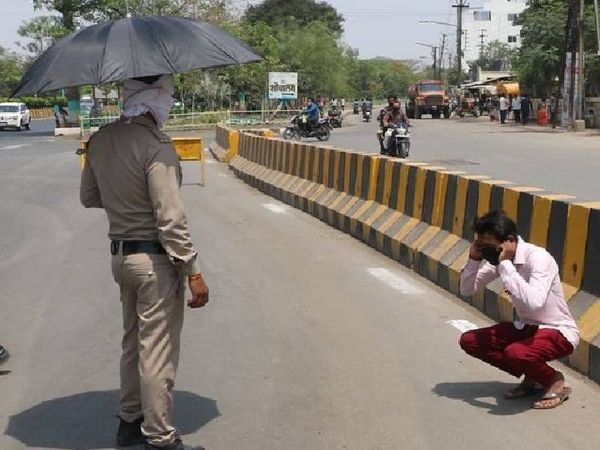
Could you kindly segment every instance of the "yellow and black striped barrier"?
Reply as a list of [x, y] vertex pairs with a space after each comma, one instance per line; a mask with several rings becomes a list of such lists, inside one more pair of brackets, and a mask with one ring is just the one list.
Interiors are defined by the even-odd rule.
[[[600, 227], [600, 203], [578, 203], [573, 197], [549, 193], [537, 187], [513, 185], [510, 181], [453, 171], [423, 163], [365, 154], [267, 137], [256, 132], [240, 132], [237, 153], [231, 158], [230, 166], [242, 180], [268, 194], [315, 216], [335, 227], [354, 236], [458, 296], [460, 270], [468, 258], [473, 218], [492, 209], [503, 209], [516, 221], [522, 237], [549, 250], [558, 262], [569, 306], [581, 329], [582, 343], [569, 359], [571, 365], [594, 380], [600, 383]], [[480, 293], [465, 300], [495, 320], [513, 320], [515, 312], [501, 282], [497, 280]]]

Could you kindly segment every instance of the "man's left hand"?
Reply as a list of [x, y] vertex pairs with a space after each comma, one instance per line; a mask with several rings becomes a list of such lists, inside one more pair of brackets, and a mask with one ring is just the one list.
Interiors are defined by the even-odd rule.
[[498, 258], [500, 262], [507, 260], [512, 261], [515, 257], [517, 246], [517, 242], [515, 241], [507, 240], [501, 244], [502, 251]]

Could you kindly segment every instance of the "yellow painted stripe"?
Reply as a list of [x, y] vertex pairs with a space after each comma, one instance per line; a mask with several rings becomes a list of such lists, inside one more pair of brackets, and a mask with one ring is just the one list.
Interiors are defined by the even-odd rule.
[[367, 201], [363, 203], [351, 217], [351, 219], [357, 219], [361, 217], [372, 205], [375, 202], [371, 201]]
[[369, 186], [367, 198], [370, 200], [375, 200], [377, 192], [378, 179], [379, 167], [381, 159], [378, 157], [371, 157], [370, 171], [369, 176]]
[[380, 217], [385, 213], [388, 208], [386, 206], [382, 205], [381, 204], [364, 222], [364, 224], [370, 226]]
[[406, 200], [406, 196], [408, 180], [408, 175], [410, 166], [406, 164], [402, 164], [400, 171], [400, 177], [398, 189], [398, 192], [396, 208], [399, 212], [404, 213], [405, 211]]
[[518, 203], [520, 192], [516, 190], [510, 189], [505, 189], [503, 199], [503, 208], [507, 215], [516, 222], [517, 218]]
[[415, 188], [413, 204], [413, 217], [418, 219], [422, 219], [423, 206], [424, 202], [425, 183], [426, 181], [427, 169], [422, 167], [418, 167], [416, 171], [415, 184]]
[[459, 237], [453, 234], [449, 234], [436, 248], [431, 254], [429, 258], [436, 260], [440, 260], [460, 239]]
[[398, 212], [394, 212], [377, 230], [377, 248], [382, 250], [383, 246], [384, 234], [393, 226], [396, 221], [402, 218], [402, 214]]
[[351, 198], [345, 206], [340, 210], [340, 214], [344, 215], [353, 207], [355, 203], [359, 200], [358, 197], [352, 196]]
[[497, 296], [498, 306], [499, 321], [513, 321], [514, 315], [514, 307], [510, 299], [509, 295], [502, 291], [498, 297]]
[[383, 195], [382, 200], [384, 205], [389, 205], [391, 195], [393, 174], [393, 170], [394, 162], [390, 160], [386, 160], [384, 164], [385, 164], [384, 169], [384, 178]]
[[345, 159], [344, 168], [344, 181], [343, 192], [347, 193], [352, 194], [349, 189], [350, 185], [350, 173], [351, 157], [351, 153], [347, 152], [343, 154]]
[[462, 268], [468, 260], [469, 250], [468, 248], [450, 265], [449, 276], [449, 290], [454, 293], [459, 293], [459, 274]]
[[567, 222], [567, 229], [564, 247], [563, 281], [577, 288], [581, 286], [583, 274], [586, 245], [587, 242], [590, 208], [582, 204], [571, 204]]
[[585, 374], [589, 373], [589, 360], [590, 344], [600, 332], [600, 301], [597, 299], [587, 311], [577, 320], [577, 324], [580, 331], [580, 344], [573, 354], [569, 358], [569, 362], [576, 368]]
[[425, 246], [440, 232], [440, 228], [432, 226], [429, 226], [414, 242], [411, 246], [415, 251], [419, 251]]
[[488, 183], [483, 182], [479, 184], [479, 190], [477, 210], [477, 215], [480, 217], [490, 211], [490, 206], [492, 185]]
[[339, 172], [341, 161], [340, 163], [342, 155], [340, 151], [334, 151], [333, 155], [334, 157], [334, 189], [340, 191], [339, 180], [339, 176], [340, 176]]
[[469, 180], [463, 177], [458, 177], [457, 180], [456, 194], [455, 203], [452, 232], [458, 236], [462, 236], [466, 205], [466, 199]]
[[447, 190], [448, 176], [446, 173], [440, 172], [436, 172], [436, 182], [432, 215], [432, 225], [442, 227], [443, 223], [443, 219], [445, 206], [445, 202]]
[[330, 188], [327, 189], [330, 189], [327, 194], [320, 202], [322, 204], [326, 206], [328, 206], [328, 203], [332, 200], [334, 196], [339, 195], [340, 193]]
[[460, 272], [468, 260], [470, 249], [468, 248], [449, 266], [451, 270], [453, 270], [457, 272]]
[[322, 194], [325, 189], [328, 189], [323, 185], [319, 185], [319, 187], [315, 192], [309, 199], [311, 202], [315, 202], [318, 197]]
[[393, 240], [401, 241], [403, 239], [420, 223], [420, 221], [416, 219], [411, 217], [403, 227], [397, 232], [392, 236]]
[[345, 193], [338, 193], [338, 195], [337, 197], [329, 207], [331, 209], [336, 209], [338, 205], [339, 205], [343, 198], [344, 198], [348, 195]]

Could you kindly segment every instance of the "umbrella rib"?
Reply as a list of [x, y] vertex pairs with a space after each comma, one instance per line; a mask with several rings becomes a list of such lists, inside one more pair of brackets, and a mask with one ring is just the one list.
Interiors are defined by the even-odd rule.
[[163, 49], [167, 62], [171, 68], [171, 71], [174, 72], [178, 71], [178, 68], [175, 67], [171, 60], [170, 55], [164, 42], [161, 36], [151, 22], [146, 20], [145, 16], [144, 18], [141, 18], [143, 22], [145, 22], [152, 30], [157, 37], [159, 39], [157, 39]]

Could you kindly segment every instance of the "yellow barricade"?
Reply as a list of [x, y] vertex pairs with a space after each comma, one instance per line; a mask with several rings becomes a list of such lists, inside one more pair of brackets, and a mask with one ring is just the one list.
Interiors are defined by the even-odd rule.
[[[200, 161], [200, 185], [205, 187], [206, 181], [206, 169], [203, 142], [202, 137], [173, 137], [172, 141], [176, 151], [181, 161]], [[80, 140], [80, 144], [77, 153], [80, 157], [80, 164], [82, 171], [86, 161], [86, 155], [89, 143], [90, 136], [85, 136]]]

